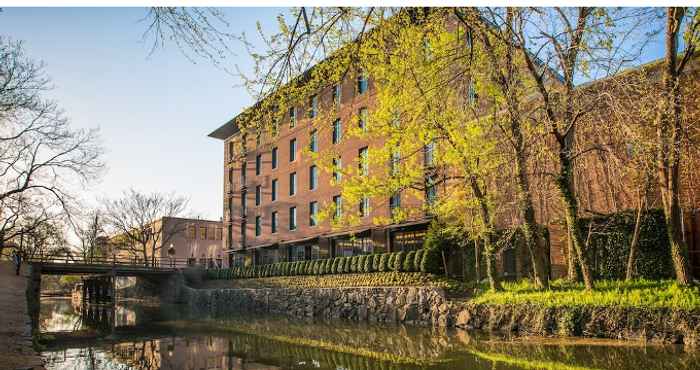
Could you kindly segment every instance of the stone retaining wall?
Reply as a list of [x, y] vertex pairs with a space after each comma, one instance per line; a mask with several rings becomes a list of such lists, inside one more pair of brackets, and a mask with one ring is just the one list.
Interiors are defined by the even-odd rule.
[[524, 336], [551, 336], [623, 339], [667, 344], [674, 343], [696, 346], [700, 345], [700, 313], [673, 310], [612, 307], [564, 307], [554, 308], [531, 305], [475, 305], [465, 301], [447, 300], [442, 289], [429, 287], [373, 287], [301, 289], [290, 288], [234, 289], [216, 289], [200, 290], [183, 286], [179, 293], [180, 300], [199, 312], [218, 314], [237, 312], [271, 313], [301, 318], [346, 319], [357, 321], [400, 323], [458, 328]]
[[183, 289], [180, 298], [195, 309], [213, 313], [240, 312], [253, 312], [282, 314], [295, 317], [334, 319], [346, 319], [358, 321], [385, 322], [402, 322], [410, 324], [436, 325], [447, 320], [446, 299], [441, 289], [429, 287], [376, 287], [368, 288], [349, 288], [298, 289], [294, 288], [232, 289], [216, 289], [202, 290], [187, 288]]

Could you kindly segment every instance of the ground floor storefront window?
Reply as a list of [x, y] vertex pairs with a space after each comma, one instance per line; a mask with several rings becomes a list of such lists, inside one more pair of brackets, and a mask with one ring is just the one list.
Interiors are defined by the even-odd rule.
[[423, 247], [426, 234], [426, 229], [420, 229], [418, 230], [407, 230], [395, 231], [391, 233], [391, 250], [395, 252], [402, 251], [406, 252], [415, 251]]
[[333, 256], [339, 257], [342, 256], [350, 256], [373, 253], [374, 248], [372, 239], [368, 236], [362, 236], [352, 237], [349, 236], [345, 237], [339, 237], [332, 240], [333, 252]]

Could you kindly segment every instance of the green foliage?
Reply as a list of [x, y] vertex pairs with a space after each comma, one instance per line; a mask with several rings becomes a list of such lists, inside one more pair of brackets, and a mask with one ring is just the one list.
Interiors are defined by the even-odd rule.
[[350, 256], [351, 264], [350, 272], [355, 273], [353, 272], [358, 272], [358, 270], [359, 256], [352, 256], [351, 258]]
[[373, 254], [372, 261], [372, 267], [373, 271], [379, 271], [379, 267], [382, 254]]
[[380, 259], [377, 271], [382, 272], [388, 271], [387, 267], [389, 256], [387, 253], [384, 253], [380, 255]]
[[407, 253], [403, 263], [403, 271], [408, 272], [412, 272], [416, 271], [415, 266], [415, 256], [416, 252], [415, 251], [411, 251]]
[[[634, 229], [636, 215], [635, 211], [624, 211], [604, 217], [584, 218], [579, 219], [581, 230], [584, 236], [588, 235], [589, 227], [592, 222], [589, 245], [587, 250], [593, 273], [596, 278], [608, 280], [625, 278], [627, 261]], [[666, 235], [666, 226], [663, 211], [659, 209], [653, 209], [643, 214], [640, 232], [636, 265], [636, 276], [649, 279], [660, 279], [669, 278], [674, 271], [668, 239]]]
[[363, 273], [364, 272], [368, 273], [376, 271], [373, 268], [374, 255], [372, 254], [365, 256]]
[[444, 272], [444, 267], [442, 262], [442, 258], [441, 251], [437, 248], [431, 248], [427, 249], [424, 249], [423, 256], [420, 267], [421, 267], [421, 272], [428, 273], [439, 274]]
[[627, 282], [617, 280], [613, 281], [601, 280], [595, 282], [595, 291], [586, 291], [582, 283], [573, 283], [563, 280], [552, 281], [550, 290], [537, 290], [530, 281], [526, 280], [515, 282], [503, 282], [504, 291], [498, 292], [489, 291], [485, 286], [471, 301], [476, 304], [531, 304], [549, 307], [577, 307], [584, 306], [605, 307], [610, 306], [648, 308], [667, 308], [691, 311], [700, 309], [700, 290], [697, 286], [689, 287], [680, 286], [673, 281], [666, 280], [658, 281], [640, 279]]
[[424, 249], [420, 249], [415, 252], [414, 259], [413, 264], [414, 262], [414, 267], [415, 271], [421, 271], [422, 262], [424, 251]]
[[403, 265], [405, 256], [405, 252], [401, 251], [397, 253], [396, 252], [395, 256], [393, 268], [394, 271], [401, 272], [403, 269]]

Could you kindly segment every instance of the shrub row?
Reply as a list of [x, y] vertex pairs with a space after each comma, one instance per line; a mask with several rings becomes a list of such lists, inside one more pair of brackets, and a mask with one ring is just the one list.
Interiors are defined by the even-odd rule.
[[283, 262], [258, 266], [242, 267], [234, 267], [230, 269], [220, 269], [208, 270], [207, 275], [208, 279], [220, 279], [251, 278], [281, 276], [314, 275], [357, 273], [387, 272], [391, 271], [400, 272], [414, 272], [437, 273], [441, 265], [439, 252], [431, 249], [406, 252], [402, 252], [362, 255], [292, 262]]

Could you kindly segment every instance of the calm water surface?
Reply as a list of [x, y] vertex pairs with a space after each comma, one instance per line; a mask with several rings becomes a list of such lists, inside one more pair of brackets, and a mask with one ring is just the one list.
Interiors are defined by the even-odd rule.
[[210, 317], [185, 311], [182, 307], [149, 305], [125, 302], [112, 307], [82, 307], [72, 304], [70, 299], [47, 299], [42, 301], [40, 321], [41, 329], [52, 337], [43, 353], [48, 369], [133, 369], [166, 370], [175, 369], [198, 370], [227, 369], [265, 370], [280, 369], [323, 369], [346, 370], [381, 369], [485, 369], [494, 370], [517, 369], [557, 369], [566, 370], [603, 369], [627, 370], [638, 369], [700, 369], [700, 352], [687, 352], [676, 346], [659, 347], [632, 345], [613, 342], [544, 341], [532, 339], [507, 340], [495, 337], [475, 336], [460, 330], [442, 330], [392, 325], [373, 325], [344, 322], [340, 323], [313, 322], [266, 316], [242, 316]]

